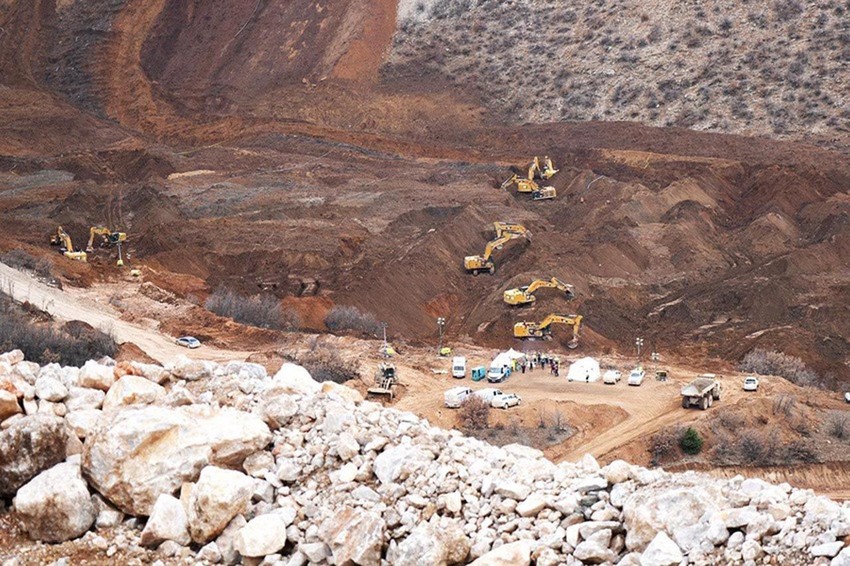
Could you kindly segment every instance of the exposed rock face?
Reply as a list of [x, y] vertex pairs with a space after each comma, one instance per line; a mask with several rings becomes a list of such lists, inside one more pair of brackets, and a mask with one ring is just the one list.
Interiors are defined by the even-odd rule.
[[19, 489], [14, 501], [16, 511], [30, 537], [47, 542], [61, 542], [79, 537], [91, 527], [96, 517], [95, 509], [86, 485], [81, 476], [78, 463], [61, 463], [41, 473], [28, 483]]
[[366, 512], [349, 507], [344, 507], [340, 512], [329, 518], [321, 525], [319, 533], [320, 537], [330, 548], [336, 564], [357, 564], [362, 566], [376, 564], [380, 564], [382, 552], [385, 525], [380, 516], [370, 512]]
[[189, 544], [191, 540], [188, 531], [188, 525], [186, 513], [180, 500], [168, 494], [161, 494], [156, 501], [141, 536], [141, 545], [155, 547], [168, 539], [184, 546]]
[[18, 419], [8, 428], [0, 432], [0, 496], [11, 496], [24, 484], [41, 472], [65, 460], [68, 435], [63, 419], [48, 415], [34, 415]]
[[103, 402], [103, 408], [108, 409], [125, 405], [146, 404], [150, 404], [165, 396], [166, 392], [165, 388], [143, 377], [132, 375], [125, 375], [113, 384], [107, 393]]
[[[116, 528], [87, 536], [78, 543], [108, 553], [124, 547], [142, 562], [207, 562], [303, 565], [308, 563], [361, 564], [534, 564], [538, 566], [593, 564], [678, 564], [686, 558], [692, 564], [815, 564], [849, 566], [850, 504], [839, 504], [805, 490], [745, 478], [717, 479], [691, 472], [679, 474], [633, 466], [619, 460], [602, 468], [590, 454], [575, 463], [552, 464], [539, 450], [517, 445], [494, 447], [456, 432], [437, 429], [414, 415], [361, 400], [339, 388], [310, 383], [295, 365], [272, 379], [251, 365], [203, 363], [197, 366], [206, 376], [189, 385], [164, 379], [166, 393], [134, 379], [145, 391], [153, 391], [153, 405], [108, 404], [102, 412], [103, 391], [78, 387], [81, 371], [18, 362], [14, 369], [0, 359], [0, 371], [19, 372], [13, 385], [31, 411], [56, 411], [80, 401], [65, 417], [13, 415], [0, 424], [0, 477], [20, 508], [30, 509], [28, 521], [33, 536], [75, 537], [95, 513], [97, 528]], [[81, 448], [84, 474], [98, 494], [90, 499], [75, 467], [63, 475], [60, 490], [55, 481], [32, 480], [28, 489], [19, 486]], [[64, 403], [37, 398], [33, 384], [41, 378], [58, 379], [69, 391]], [[122, 378], [109, 390], [110, 399], [121, 399], [128, 365], [115, 369]], [[156, 365], [143, 371], [156, 375]]]
[[255, 518], [248, 522], [236, 535], [234, 542], [234, 547], [241, 555], [249, 557], [262, 557], [278, 552], [286, 543], [286, 528], [288, 524], [284, 515], [276, 513], [269, 513]]
[[240, 472], [208, 466], [201, 471], [199, 480], [189, 491], [188, 497], [185, 503], [187, 512], [189, 532], [193, 541], [197, 543], [207, 543], [221, 533], [231, 520], [237, 515], [248, 511], [255, 483], [251, 478]]
[[160, 494], [174, 493], [182, 483], [195, 480], [203, 467], [209, 464], [237, 466], [250, 454], [264, 448], [272, 439], [268, 428], [257, 416], [230, 409], [216, 409], [200, 406], [173, 408], [150, 406], [139, 408], [128, 408], [105, 414], [98, 431], [86, 440], [83, 455], [83, 472], [97, 490], [127, 514], [148, 515]]

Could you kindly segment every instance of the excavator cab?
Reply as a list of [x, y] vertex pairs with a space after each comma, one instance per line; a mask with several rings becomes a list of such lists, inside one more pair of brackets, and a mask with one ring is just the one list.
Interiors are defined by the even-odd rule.
[[374, 386], [367, 390], [367, 395], [378, 396], [388, 396], [391, 402], [393, 400], [395, 389], [398, 379], [395, 365], [390, 363], [380, 363], [377, 369]]
[[514, 337], [522, 339], [532, 339], [536, 338], [551, 339], [551, 324], [564, 324], [572, 327], [573, 332], [573, 336], [567, 347], [571, 349], [578, 347], [578, 339], [583, 317], [580, 315], [564, 315], [550, 314], [541, 323], [529, 322], [517, 322], [514, 326]]

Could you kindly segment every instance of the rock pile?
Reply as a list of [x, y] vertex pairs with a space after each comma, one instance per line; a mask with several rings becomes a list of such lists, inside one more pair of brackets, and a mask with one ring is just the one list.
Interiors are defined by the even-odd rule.
[[[81, 369], [28, 363], [18, 351], [0, 355], [0, 391], [12, 401], [0, 399], [0, 496], [13, 499], [12, 510], [32, 538], [47, 542], [100, 538], [87, 530], [103, 531], [124, 523], [120, 540], [137, 562], [200, 560], [208, 563], [303, 564], [538, 564], [823, 564], [850, 566], [850, 507], [790, 486], [739, 477], [724, 481], [693, 473], [673, 474], [616, 461], [602, 468], [590, 455], [577, 463], [553, 464], [535, 449], [517, 445], [495, 447], [455, 432], [437, 429], [416, 416], [362, 400], [357, 392], [333, 383], [315, 383], [303, 368], [287, 364], [272, 378], [257, 364], [178, 361], [169, 367], [91, 361]], [[103, 541], [107, 557], [117, 546]]]

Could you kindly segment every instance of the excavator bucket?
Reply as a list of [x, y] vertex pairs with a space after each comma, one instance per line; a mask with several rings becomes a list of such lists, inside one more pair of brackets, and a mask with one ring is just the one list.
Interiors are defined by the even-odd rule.
[[573, 338], [566, 346], [570, 349], [575, 349], [579, 346], [579, 342], [577, 338]]

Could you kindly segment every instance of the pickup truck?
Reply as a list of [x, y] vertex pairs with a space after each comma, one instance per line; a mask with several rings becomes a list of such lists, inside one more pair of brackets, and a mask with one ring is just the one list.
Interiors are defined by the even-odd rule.
[[681, 391], [683, 408], [688, 408], [692, 406], [696, 406], [703, 410], [705, 410], [712, 406], [714, 401], [720, 400], [722, 386], [720, 382], [714, 374], [703, 374], [694, 379], [691, 383], [683, 387]]

